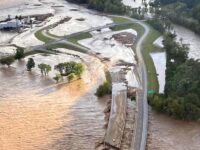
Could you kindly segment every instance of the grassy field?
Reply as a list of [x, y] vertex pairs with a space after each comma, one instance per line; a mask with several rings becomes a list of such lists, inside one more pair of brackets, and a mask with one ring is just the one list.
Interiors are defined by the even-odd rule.
[[157, 76], [155, 67], [152, 59], [150, 55], [151, 52], [155, 52], [159, 50], [160, 50], [160, 48], [154, 45], [153, 42], [160, 36], [162, 35], [157, 31], [151, 27], [150, 28], [150, 32], [146, 38], [143, 44], [143, 46], [144, 50], [142, 51], [145, 63], [147, 68], [148, 80], [148, 88], [149, 90], [152, 89], [156, 91], [157, 93], [159, 89], [159, 85]]
[[48, 31], [45, 33], [51, 37], [58, 38], [63, 38], [63, 36], [58, 36], [53, 34]]
[[35, 33], [36, 38], [39, 39], [39, 40], [44, 42], [45, 43], [49, 43], [53, 41], [53, 39], [45, 36], [42, 34], [43, 29], [40, 30]]
[[75, 46], [68, 44], [62, 43], [58, 43], [60, 44], [51, 44], [47, 46], [48, 49], [52, 49], [63, 48], [72, 50], [84, 53], [87, 53], [87, 51], [85, 51], [85, 50]]
[[111, 19], [116, 23], [130, 23], [132, 22], [128, 19], [122, 17], [112, 16]]
[[92, 35], [91, 34], [87, 32], [82, 32], [84, 33], [81, 33], [75, 36], [69, 38], [68, 40], [73, 43], [76, 44], [80, 45], [79, 44], [78, 41], [81, 40], [89, 38], [92, 38]]

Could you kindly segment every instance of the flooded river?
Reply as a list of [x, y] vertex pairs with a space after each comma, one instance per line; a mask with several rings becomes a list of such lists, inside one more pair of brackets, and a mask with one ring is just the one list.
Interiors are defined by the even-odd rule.
[[165, 115], [154, 113], [156, 112], [151, 111], [150, 115], [149, 132], [148, 146], [148, 150], [199, 150], [200, 148], [200, 123], [176, 120], [172, 118]]
[[18, 6], [18, 5], [26, 3], [25, 2], [25, 0], [0, 0], [0, 9], [4, 9], [10, 7]]
[[[155, 112], [151, 111], [150, 110], [149, 129], [148, 146], [148, 150], [200, 150], [200, 122], [191, 122], [176, 120], [165, 115], [159, 114]], [[177, 35], [177, 39], [183, 38], [183, 43], [188, 44], [190, 48], [189, 55], [190, 58], [199, 59], [200, 57], [200, 36], [196, 34], [190, 30], [178, 25], [174, 25], [174, 31], [175, 29]], [[160, 60], [160, 65], [161, 63], [164, 60]]]
[[[98, 74], [103, 75], [100, 72], [95, 70], [91, 71], [91, 75], [93, 78], [90, 83], [85, 83], [82, 79], [69, 84], [57, 85], [50, 79], [43, 77], [35, 72], [29, 73], [25, 71], [24, 62], [19, 62], [15, 65], [17, 69], [12, 67], [8, 68], [0, 67], [0, 123], [0, 150], [81, 150], [94, 150], [95, 142], [102, 138], [105, 133], [103, 128], [104, 122], [104, 115], [103, 110], [105, 107], [104, 101], [98, 100], [94, 93], [96, 88], [101, 81], [102, 83], [102, 79]], [[98, 67], [98, 63], [93, 62], [93, 67]]]
[[173, 27], [177, 35], [178, 40], [179, 39], [181, 38], [183, 39], [183, 43], [188, 44], [189, 44], [189, 46], [190, 50], [189, 55], [190, 58], [199, 59], [200, 57], [200, 43], [199, 45], [200, 40], [200, 36], [196, 34], [192, 31], [184, 27], [177, 25], [173, 25]]

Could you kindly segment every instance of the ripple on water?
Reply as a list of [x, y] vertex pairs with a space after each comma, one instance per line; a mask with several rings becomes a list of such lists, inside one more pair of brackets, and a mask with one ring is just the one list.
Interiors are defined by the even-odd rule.
[[[82, 149], [89, 150], [94, 150], [95, 142], [103, 137], [105, 132], [103, 128], [104, 118], [103, 110], [105, 106], [103, 102], [97, 100], [97, 98], [94, 94], [97, 85], [96, 84], [97, 80], [89, 84], [86, 84], [79, 80], [67, 85], [54, 86], [53, 81], [50, 79], [41, 78], [36, 72], [28, 73], [24, 71], [25, 63], [17, 63], [17, 69], [12, 67], [8, 68], [0, 67], [0, 85], [1, 83], [0, 92], [1, 93], [0, 102], [0, 150], [38, 150], [43, 149], [48, 150], [52, 149], [59, 150], [78, 150]], [[93, 62], [93, 67], [96, 65]]]

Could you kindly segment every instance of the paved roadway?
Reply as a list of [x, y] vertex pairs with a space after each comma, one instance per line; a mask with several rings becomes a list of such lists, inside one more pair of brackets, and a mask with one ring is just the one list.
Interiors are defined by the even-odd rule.
[[137, 101], [137, 105], [136, 124], [135, 132], [132, 143], [131, 150], [145, 150], [146, 148], [147, 135], [148, 123], [148, 112], [147, 93], [147, 83], [148, 85], [147, 77], [146, 66], [143, 57], [142, 53], [143, 49], [143, 43], [150, 31], [150, 28], [143, 22], [145, 21], [141, 21], [131, 18], [124, 16], [110, 15], [108, 16], [113, 16], [122, 17], [128, 19], [133, 23], [137, 23], [141, 25], [144, 29], [145, 30], [143, 35], [140, 38], [137, 43], [136, 48], [136, 54], [138, 58], [138, 68], [137, 68], [139, 73], [141, 84], [141, 89], [137, 89], [136, 95]]
[[[119, 16], [117, 17], [122, 17], [128, 19], [133, 23], [137, 23], [144, 27], [145, 31], [144, 33], [137, 43], [136, 48], [136, 53], [138, 57], [139, 62], [138, 63], [138, 70], [140, 75], [141, 85], [142, 88], [137, 90], [137, 106], [136, 125], [135, 134], [132, 142], [132, 146], [131, 150], [145, 150], [146, 146], [147, 133], [148, 123], [148, 113], [147, 94], [147, 77], [146, 66], [143, 59], [142, 50], [143, 50], [142, 45], [145, 39], [149, 33], [149, 27], [142, 21], [141, 21], [131, 18], [123, 16]], [[101, 29], [116, 26], [122, 24], [113, 23], [107, 25], [93, 28], [83, 31], [72, 34], [59, 39], [54, 38], [48, 35], [43, 32], [43, 34], [54, 39], [54, 41], [50, 44], [60, 43], [64, 41], [66, 42], [64, 43], [70, 44], [76, 47], [81, 48], [84, 50], [89, 50], [79, 45], [72, 43], [66, 40], [69, 38], [85, 32], [90, 32]], [[29, 48], [32, 50], [36, 50], [42, 48], [46, 45], [39, 45], [37, 46]], [[111, 16], [117, 16], [115, 15], [108, 15]], [[126, 23], [121, 23], [124, 24], [128, 24]]]
[[[142, 88], [137, 90], [137, 108], [136, 125], [135, 134], [133, 139], [132, 146], [131, 150], [145, 150], [146, 148], [147, 135], [148, 123], [148, 112], [147, 93], [147, 77], [146, 66], [143, 57], [142, 53], [143, 49], [143, 43], [149, 33], [150, 30], [148, 26], [142, 21], [137, 21], [145, 30], [144, 33], [137, 43], [136, 48], [136, 54], [138, 57], [138, 71], [139, 71]], [[133, 19], [129, 19], [133, 22], [134, 22], [137, 20]]]

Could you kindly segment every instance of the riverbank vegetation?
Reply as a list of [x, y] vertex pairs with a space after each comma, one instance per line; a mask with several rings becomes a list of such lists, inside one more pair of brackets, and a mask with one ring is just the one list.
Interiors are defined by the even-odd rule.
[[42, 75], [43, 75], [47, 76], [48, 74], [52, 69], [50, 65], [43, 63], [42, 63], [38, 65], [38, 67], [40, 70]]
[[17, 48], [16, 52], [14, 58], [15, 56], [15, 59], [19, 60], [24, 58], [25, 56], [24, 49], [22, 48]]
[[83, 64], [74, 62], [75, 61], [70, 61], [72, 62], [68, 62], [60, 63], [53, 68], [58, 71], [59, 71], [60, 75], [63, 76], [68, 76], [69, 81], [70, 80], [73, 80], [75, 78], [81, 78], [82, 73], [84, 72], [84, 68]]
[[11, 64], [15, 61], [15, 57], [13, 56], [9, 56], [7, 57], [1, 58], [0, 60], [0, 64], [5, 65], [7, 65], [9, 68]]
[[184, 26], [190, 29], [199, 34], [200, 34], [200, 1], [198, 0], [156, 0], [154, 3], [155, 6], [160, 7], [161, 7], [161, 10], [157, 9], [157, 16], [158, 14], [164, 17], [168, 18], [173, 22]]
[[27, 71], [33, 71], [31, 70], [35, 67], [35, 63], [33, 58], [29, 58], [27, 64], [26, 63]]
[[188, 59], [188, 52], [189, 48], [185, 44], [176, 42], [176, 35], [172, 33], [167, 33], [164, 38], [163, 44], [167, 54], [167, 64], [166, 77], [165, 94], [157, 94], [150, 97], [149, 102], [156, 111], [165, 113], [176, 118], [186, 120], [196, 120], [200, 119], [200, 80], [199, 76], [200, 72], [200, 63], [198, 60]]
[[94, 9], [102, 12], [111, 13], [121, 14], [125, 12], [125, 7], [122, 2], [122, 0], [67, 0], [67, 1], [80, 4], [87, 4], [89, 9]]
[[105, 80], [104, 83], [100, 85], [97, 89], [96, 94], [98, 97], [102, 97], [106, 95], [108, 95], [112, 93], [112, 81], [110, 73], [111, 72], [105, 71], [106, 78], [106, 82]]
[[106, 95], [111, 94], [111, 87], [108, 81], [105, 81], [103, 84], [98, 87], [96, 94], [98, 97], [102, 97]]
[[24, 49], [19, 47], [18, 46], [14, 55], [7, 56], [0, 58], [0, 64], [5, 65], [9, 66], [8, 67], [13, 63], [14, 63], [15, 60], [19, 60], [24, 58], [26, 54], [24, 53]]

